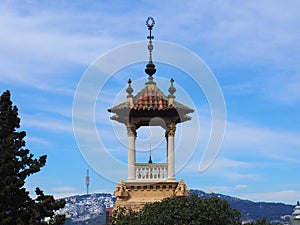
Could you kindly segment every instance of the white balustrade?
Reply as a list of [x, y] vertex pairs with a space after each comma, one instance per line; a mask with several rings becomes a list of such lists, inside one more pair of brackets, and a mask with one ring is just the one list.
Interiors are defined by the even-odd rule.
[[134, 178], [137, 180], [156, 180], [167, 179], [168, 177], [168, 164], [166, 163], [150, 163], [152, 164], [146, 163], [136, 163], [135, 166], [136, 177]]

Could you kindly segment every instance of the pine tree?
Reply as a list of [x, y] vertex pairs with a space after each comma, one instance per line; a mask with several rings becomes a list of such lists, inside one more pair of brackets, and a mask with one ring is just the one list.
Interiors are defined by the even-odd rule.
[[27, 134], [23, 131], [17, 131], [20, 126], [20, 120], [17, 107], [12, 105], [13, 104], [10, 98], [10, 92], [6, 90], [0, 97], [0, 224], [3, 225], [31, 225], [48, 224], [59, 225], [64, 223], [64, 215], [55, 215], [54, 211], [64, 207], [66, 201], [62, 200], [57, 201], [50, 195], [45, 195], [38, 187], [36, 190], [37, 199], [32, 199], [24, 186], [26, 178], [35, 173], [39, 172], [46, 162], [46, 155], [40, 156], [37, 160], [29, 150], [25, 148], [25, 143], [24, 139]]

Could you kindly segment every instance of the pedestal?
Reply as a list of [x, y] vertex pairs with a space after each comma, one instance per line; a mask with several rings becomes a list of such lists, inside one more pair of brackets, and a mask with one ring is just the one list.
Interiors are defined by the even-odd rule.
[[175, 181], [171, 181], [165, 180], [167, 181], [163, 181], [154, 183], [144, 182], [126, 182], [120, 181], [115, 190], [114, 194], [117, 198], [116, 205], [115, 203], [115, 208], [119, 206], [136, 211], [140, 210], [146, 203], [150, 203], [160, 201], [165, 198], [177, 196], [189, 196], [189, 191], [186, 185], [182, 179], [180, 182]]

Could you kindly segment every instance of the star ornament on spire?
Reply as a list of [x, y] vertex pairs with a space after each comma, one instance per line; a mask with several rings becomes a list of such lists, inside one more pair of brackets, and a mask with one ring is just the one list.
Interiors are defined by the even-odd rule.
[[[152, 34], [152, 32], [151, 32], [155, 23], [155, 21], [152, 17], [148, 17], [146, 21], [146, 24], [148, 28], [149, 32], [149, 36], [147, 36], [147, 40], [148, 38], [149, 40], [148, 50], [150, 51], [150, 56], [153, 49], [152, 40], [153, 38], [154, 40], [154, 36]], [[151, 60], [152, 62], [152, 59]]]
[[155, 66], [152, 61], [152, 52], [153, 50], [152, 39], [154, 39], [154, 37], [151, 32], [155, 23], [155, 21], [152, 17], [148, 17], [146, 21], [146, 24], [148, 28], [149, 32], [149, 36], [147, 36], [147, 39], [149, 39], [148, 49], [149, 51], [149, 60], [147, 65], [146, 66], [145, 72], [149, 75], [147, 84], [154, 84], [152, 75], [156, 72]]
[[149, 36], [146, 38], [149, 39], [150, 41], [155, 38], [154, 37], [154, 36], [151, 35], [151, 30], [152, 30], [155, 23], [155, 21], [152, 17], [148, 17], [146, 21], [146, 26], [147, 24], [148, 29], [150, 32]]

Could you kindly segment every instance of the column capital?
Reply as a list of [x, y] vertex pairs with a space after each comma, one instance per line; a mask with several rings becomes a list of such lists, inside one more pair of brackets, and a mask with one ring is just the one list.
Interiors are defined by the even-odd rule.
[[136, 125], [134, 124], [128, 124], [126, 125], [127, 129], [127, 134], [129, 138], [131, 136], [136, 137], [137, 133], [136, 132]]
[[167, 123], [169, 124], [165, 124], [167, 125], [166, 130], [166, 135], [165, 135], [166, 137], [170, 136], [174, 137], [175, 135], [176, 128], [176, 124], [174, 123]]

